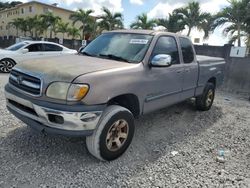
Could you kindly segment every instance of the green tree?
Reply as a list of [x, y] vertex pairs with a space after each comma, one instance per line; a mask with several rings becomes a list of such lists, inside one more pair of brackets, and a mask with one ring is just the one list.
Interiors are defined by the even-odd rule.
[[99, 21], [100, 19], [99, 25], [102, 30], [108, 30], [108, 31], [116, 29], [122, 29], [123, 27], [123, 15], [119, 12], [112, 13], [108, 8], [104, 7], [103, 6], [102, 11], [105, 13], [99, 17]]
[[86, 31], [86, 27], [90, 27], [88, 26], [93, 22], [93, 18], [89, 15], [95, 11], [89, 9], [89, 10], [78, 9], [77, 11], [72, 14], [71, 14], [69, 18], [73, 21], [73, 25], [74, 25], [78, 22], [82, 23], [81, 24], [80, 28], [82, 31], [82, 39], [85, 39], [85, 35], [87, 34]]
[[174, 13], [181, 15], [182, 15], [182, 17], [183, 21], [188, 28], [188, 31], [187, 36], [190, 36], [191, 30], [195, 27], [200, 27], [203, 22], [210, 17], [210, 14], [202, 12], [201, 11], [199, 2], [196, 2], [192, 1], [194, 2], [189, 2], [187, 6], [180, 8], [174, 10]]
[[8, 24], [11, 26], [14, 26], [16, 30], [16, 36], [18, 37], [19, 36], [19, 32], [21, 25], [22, 24], [18, 18], [14, 18], [16, 19], [12, 19], [14, 20]]
[[62, 33], [63, 34], [63, 38], [64, 40], [65, 33], [69, 32], [68, 31], [69, 25], [69, 23], [59, 22], [58, 25], [58, 32]]
[[17, 18], [17, 20], [15, 21], [19, 22], [19, 23], [20, 32], [21, 30], [24, 34], [24, 36], [27, 36], [28, 29], [27, 24], [27, 20], [23, 18]]
[[44, 34], [45, 31], [47, 31], [48, 27], [46, 23], [43, 20], [40, 15], [35, 15], [33, 18], [33, 31], [35, 38], [37, 38], [41, 35]]
[[3, 9], [15, 7], [17, 5], [22, 4], [22, 2], [18, 1], [11, 1], [13, 2], [8, 3], [10, 2], [7, 2], [3, 3], [5, 2], [0, 2], [0, 10], [4, 10]]
[[226, 23], [230, 25], [226, 27], [223, 32], [226, 35], [230, 37], [231, 41], [231, 42], [237, 40], [238, 42], [238, 46], [241, 46], [241, 38], [247, 33], [243, 31], [246, 30], [248, 26], [247, 25], [247, 21], [249, 14], [249, 5], [250, 1], [248, 0], [229, 0], [230, 5], [228, 7], [224, 8], [216, 15], [217, 19], [213, 25], [213, 29], [217, 28], [218, 26], [222, 26]]
[[75, 27], [71, 27], [69, 28], [68, 29], [68, 36], [71, 36], [72, 40], [74, 40], [78, 38], [79, 37], [81, 37], [81, 35], [79, 31], [80, 30]]
[[174, 14], [169, 14], [168, 18], [162, 18], [157, 20], [157, 24], [158, 26], [162, 26], [166, 28], [165, 29], [166, 31], [176, 33], [181, 31], [185, 29], [185, 23], [183, 21], [182, 15], [175, 14], [173, 13]]
[[58, 16], [53, 15], [53, 13], [49, 12], [45, 14], [43, 14], [40, 16], [42, 20], [47, 27], [48, 28], [50, 29], [50, 38], [52, 38], [52, 34], [54, 31], [55, 36], [56, 34], [56, 27], [58, 23], [58, 22], [62, 19]]
[[144, 13], [142, 14], [137, 16], [136, 21], [131, 24], [130, 27], [130, 28], [135, 29], [153, 29], [156, 25], [157, 27], [157, 20], [153, 19], [149, 19], [147, 15]]
[[197, 28], [199, 28], [197, 29], [204, 32], [204, 37], [202, 38], [207, 39], [212, 32], [213, 32], [213, 26], [214, 22], [216, 19], [216, 17], [215, 16], [208, 13], [207, 18], [200, 23]]

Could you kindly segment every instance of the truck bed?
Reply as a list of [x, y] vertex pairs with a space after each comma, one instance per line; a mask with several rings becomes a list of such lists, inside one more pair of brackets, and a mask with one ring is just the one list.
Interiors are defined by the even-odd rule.
[[214, 78], [215, 78], [216, 82], [216, 87], [220, 86], [223, 82], [225, 65], [225, 59], [216, 57], [204, 56], [199, 56], [198, 54], [197, 59], [197, 61], [199, 65], [199, 72], [198, 86], [196, 91], [196, 95], [200, 95], [203, 91], [205, 85], [208, 81], [209, 79]]
[[225, 62], [224, 58], [215, 57], [207, 56], [197, 55], [196, 58], [197, 56], [197, 61], [200, 63], [211, 63], [209, 62], [213, 63], [224, 62], [225, 64]]

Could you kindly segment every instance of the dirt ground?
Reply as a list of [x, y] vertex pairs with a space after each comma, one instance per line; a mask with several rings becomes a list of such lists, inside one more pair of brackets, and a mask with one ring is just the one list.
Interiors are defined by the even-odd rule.
[[173, 106], [142, 117], [136, 120], [136, 133], [131, 146], [121, 158], [111, 162], [100, 162], [90, 155], [85, 147], [85, 138], [73, 138], [46, 136], [35, 132], [6, 111], [4, 93], [4, 85], [7, 81], [8, 74], [0, 74], [0, 187], [22, 187], [26, 188], [35, 187], [150, 187], [250, 187], [250, 101], [246, 98], [222, 92], [217, 92], [215, 103], [211, 110], [207, 112], [197, 112], [190, 101]]

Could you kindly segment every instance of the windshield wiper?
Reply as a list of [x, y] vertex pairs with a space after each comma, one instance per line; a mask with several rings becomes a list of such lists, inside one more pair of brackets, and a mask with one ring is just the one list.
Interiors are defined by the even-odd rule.
[[130, 63], [130, 61], [122, 57], [111, 54], [99, 54], [100, 57], [104, 57], [115, 60], [122, 61]]

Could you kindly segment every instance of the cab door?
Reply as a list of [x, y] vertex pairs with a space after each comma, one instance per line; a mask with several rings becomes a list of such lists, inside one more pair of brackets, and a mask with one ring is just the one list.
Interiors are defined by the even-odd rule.
[[189, 39], [184, 37], [180, 37], [179, 39], [180, 41], [180, 45], [182, 53], [182, 58], [184, 65], [184, 73], [183, 78], [184, 76], [183, 82], [181, 98], [181, 100], [184, 100], [192, 97], [195, 95], [195, 91], [197, 87], [197, 85], [199, 74], [199, 69], [198, 64], [195, 58], [195, 55], [192, 43]]
[[180, 56], [177, 43], [176, 38], [172, 36], [160, 36], [158, 39], [151, 55], [151, 59], [157, 55], [162, 54], [171, 55], [171, 66], [167, 67], [151, 67], [146, 74], [147, 78], [147, 83], [143, 86], [145, 90], [146, 94], [144, 105], [144, 113], [148, 113], [155, 110], [160, 109], [180, 101], [183, 79], [183, 65], [180, 60]]

